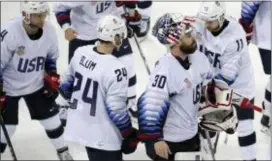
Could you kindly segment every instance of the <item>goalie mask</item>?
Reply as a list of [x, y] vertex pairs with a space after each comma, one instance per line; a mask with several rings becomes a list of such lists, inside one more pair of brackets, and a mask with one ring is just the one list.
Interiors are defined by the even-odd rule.
[[199, 125], [203, 128], [209, 131], [219, 132], [224, 131], [229, 134], [233, 134], [236, 131], [238, 123], [236, 108], [232, 105], [232, 89], [228, 88], [228, 86], [225, 82], [218, 80], [214, 80], [214, 79], [206, 85], [203, 92], [204, 94], [204, 99], [202, 99], [199, 110], [200, 121]]

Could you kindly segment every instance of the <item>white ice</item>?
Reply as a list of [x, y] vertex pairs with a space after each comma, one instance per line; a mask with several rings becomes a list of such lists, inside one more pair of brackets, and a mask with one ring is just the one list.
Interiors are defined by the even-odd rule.
[[[20, 101], [19, 120], [19, 125], [14, 136], [12, 138], [12, 142], [14, 146], [17, 156], [21, 160], [32, 160], [36, 159], [47, 160], [53, 160], [57, 159], [55, 150], [51, 143], [47, 137], [43, 128], [37, 121], [31, 121], [24, 101]], [[153, 25], [155, 20], [164, 13], [169, 12], [179, 12], [188, 15], [194, 15], [198, 9], [199, 2], [154, 2], [151, 17], [152, 18], [151, 25]], [[264, 89], [268, 78], [263, 71], [261, 62], [257, 48], [253, 45], [249, 45], [251, 59], [254, 65], [256, 88], [255, 92], [256, 96], [255, 102], [260, 106], [264, 96]], [[241, 157], [236, 134], [229, 136], [227, 145], [224, 144], [225, 134], [221, 133], [218, 148], [218, 152], [216, 156], [217, 160], [228, 160], [233, 159], [240, 160]], [[157, 42], [155, 40], [150, 34], [148, 39], [141, 43], [141, 46], [149, 64], [152, 70], [154, 62], [165, 53], [166, 49]], [[263, 135], [260, 131], [260, 115], [256, 112], [254, 125], [257, 133], [257, 160], [267, 160], [268, 155], [271, 151], [270, 147], [270, 138]], [[67, 66], [68, 44], [64, 38], [64, 34], [57, 24], [54, 14], [52, 12], [49, 18], [56, 27], [59, 42], [60, 52], [60, 57], [58, 63], [59, 72], [63, 72]], [[135, 64], [138, 79], [137, 88], [137, 93], [140, 94], [144, 89], [146, 85], [148, 76], [136, 46], [133, 40], [131, 40], [134, 52]], [[20, 15], [19, 2], [1, 2], [1, 24], [7, 23], [10, 19]], [[83, 147], [75, 144], [69, 144], [72, 155], [77, 160], [87, 160], [87, 156]], [[142, 144], [138, 146], [137, 151], [133, 154], [124, 156], [125, 160], [149, 160], [145, 153], [145, 149]], [[240, 16], [240, 2], [227, 2], [227, 14], [237, 18]], [[11, 158], [8, 148], [1, 158], [4, 160], [10, 160]]]

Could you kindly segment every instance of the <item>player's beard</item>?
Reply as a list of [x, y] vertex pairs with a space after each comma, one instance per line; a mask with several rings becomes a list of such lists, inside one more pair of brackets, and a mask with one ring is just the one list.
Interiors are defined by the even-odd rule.
[[213, 28], [207, 27], [207, 30], [213, 33], [214, 33], [220, 30], [220, 25], [219, 25], [215, 28]]
[[40, 27], [32, 24], [28, 24], [24, 23], [24, 27], [27, 33], [31, 35], [33, 35], [37, 33], [39, 31]]
[[197, 47], [197, 44], [195, 40], [194, 39], [191, 45], [180, 45], [180, 49], [183, 53], [188, 54], [192, 54], [196, 51]]
[[24, 22], [24, 27], [28, 34], [32, 35], [36, 34], [39, 30], [40, 29], [42, 29], [44, 25], [44, 22], [42, 22], [38, 24], [34, 24], [30, 22], [29, 23], [25, 21]]

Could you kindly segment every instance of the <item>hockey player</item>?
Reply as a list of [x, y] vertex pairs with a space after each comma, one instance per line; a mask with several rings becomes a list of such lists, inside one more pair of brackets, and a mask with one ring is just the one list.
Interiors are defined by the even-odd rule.
[[[123, 14], [122, 18], [125, 18], [130, 29], [133, 29], [136, 35], [140, 37], [146, 36], [149, 29], [150, 19], [150, 9], [153, 1], [112, 1], [108, 1], [104, 0], [104, 1], [77, 2], [57, 2], [54, 6], [54, 11], [56, 15], [59, 24], [65, 32], [65, 37], [69, 42], [69, 62], [74, 54], [74, 52], [78, 47], [86, 45], [94, 45], [98, 38], [97, 35], [98, 34], [95, 30], [98, 20], [103, 16], [109, 14], [113, 14], [117, 16], [121, 16], [124, 11], [122, 5], [134, 12], [131, 14]], [[118, 52], [116, 49], [113, 53], [114, 57], [115, 56], [126, 66], [128, 74], [129, 80], [129, 88], [128, 92], [129, 108], [135, 108], [136, 92], [136, 74], [134, 69], [134, 65], [132, 53], [132, 49], [129, 43], [128, 39], [125, 39]], [[136, 3], [138, 7], [141, 14], [138, 13], [137, 10], [131, 10], [136, 7]], [[65, 115], [65, 109], [63, 109], [64, 113]]]
[[271, 109], [271, 53], [271, 2], [260, 1], [256, 2], [243, 2], [242, 5], [240, 24], [242, 25], [244, 29], [247, 34], [247, 40], [250, 41], [252, 36], [252, 42], [259, 48], [259, 52], [262, 60], [263, 68], [265, 74], [270, 75], [270, 78], [267, 83], [265, 93], [265, 98], [263, 102], [263, 107], [265, 110], [264, 114], [261, 120], [261, 123], [264, 128], [263, 129], [264, 132], [270, 135], [270, 131], [269, 128], [271, 125], [270, 113]]
[[161, 43], [170, 46], [170, 52], [161, 58], [157, 62], [153, 71], [150, 76], [148, 84], [145, 91], [138, 100], [138, 120], [140, 133], [138, 138], [145, 143], [147, 154], [152, 160], [194, 160], [199, 157], [200, 149], [200, 139], [198, 133], [198, 105], [200, 100], [202, 85], [203, 81], [212, 77], [208, 60], [205, 55], [197, 51], [197, 45], [195, 37], [193, 35], [193, 28], [182, 24], [183, 17], [179, 14], [166, 13], [157, 20], [153, 29], [153, 35], [156, 36]]
[[[226, 11], [224, 2], [214, 1], [216, 2], [202, 2], [199, 8], [197, 16], [200, 19], [201, 23], [195, 24], [196, 29], [203, 37], [202, 45], [198, 49], [207, 56], [213, 68], [215, 78], [225, 81], [233, 90], [244, 97], [253, 101], [254, 95], [254, 81], [252, 64], [249, 56], [249, 52], [246, 43], [246, 36], [241, 25], [234, 20], [225, 17]], [[254, 111], [251, 109], [246, 109], [237, 107], [237, 113], [239, 121], [237, 130], [238, 134], [238, 138], [243, 160], [256, 160], [256, 152], [255, 148], [256, 144], [256, 136], [254, 128], [253, 130]], [[194, 20], [188, 18], [187, 22]]]
[[[1, 36], [1, 55], [0, 100], [0, 107], [2, 116], [10, 137], [14, 134], [18, 121], [18, 103], [22, 97], [25, 101], [30, 113], [31, 119], [35, 120], [39, 120], [41, 124], [44, 128], [48, 137], [49, 137], [57, 151], [58, 156], [60, 160], [72, 160], [72, 159], [68, 151], [68, 147], [64, 141], [63, 136], [64, 130], [58, 114], [58, 110], [53, 107], [53, 103], [57, 95], [58, 81], [59, 77], [56, 68], [56, 60], [59, 53], [56, 33], [53, 26], [47, 21], [45, 19], [49, 13], [49, 6], [47, 2], [26, 2], [21, 2], [21, 8], [22, 18], [18, 18], [10, 21], [5, 27], [2, 27]], [[5, 151], [7, 144], [1, 128], [1, 154]]]
[[126, 154], [131, 153], [135, 151], [139, 140], [136, 138], [137, 130], [132, 127], [131, 121], [128, 112], [127, 105], [128, 75], [125, 67], [117, 58], [112, 55], [115, 49], [119, 49], [122, 45], [123, 40], [127, 38], [127, 29], [124, 21], [116, 16], [108, 15], [99, 20], [96, 32], [97, 36], [99, 42], [97, 46], [89, 45], [78, 48], [71, 60], [67, 71], [61, 81], [60, 90], [63, 96], [72, 103], [71, 108], [68, 109], [68, 114], [65, 132], [65, 138], [70, 141], [76, 142], [85, 146], [90, 161], [122, 161], [122, 152]]

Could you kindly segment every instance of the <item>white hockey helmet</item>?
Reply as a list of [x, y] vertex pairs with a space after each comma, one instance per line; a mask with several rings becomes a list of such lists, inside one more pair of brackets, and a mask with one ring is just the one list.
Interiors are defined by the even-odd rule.
[[49, 6], [48, 2], [37, 2], [23, 1], [25, 2], [21, 2], [21, 12], [23, 12], [23, 11], [27, 13], [28, 14], [37, 14], [42, 13], [49, 12]]
[[50, 10], [50, 8], [48, 2], [44, 2], [42, 1], [38, 2], [28, 1], [23, 1], [25, 2], [21, 2], [20, 6], [21, 10], [21, 12], [25, 12], [26, 15], [24, 17], [24, 21], [28, 24], [30, 24], [30, 14], [37, 14], [46, 13], [48, 14]]
[[[112, 15], [106, 15], [99, 20], [97, 28], [98, 36], [98, 37], [100, 40], [112, 42], [113, 44], [117, 46], [121, 46], [122, 42], [122, 40], [126, 38], [127, 36], [127, 28], [124, 20], [116, 16]], [[121, 42], [117, 42], [116, 37], [117, 36], [119, 36]]]
[[220, 27], [222, 26], [225, 18], [226, 9], [225, 2], [222, 2], [217, 1], [213, 2], [202, 2], [200, 5], [197, 15], [197, 17], [205, 21], [213, 21], [218, 20]]

